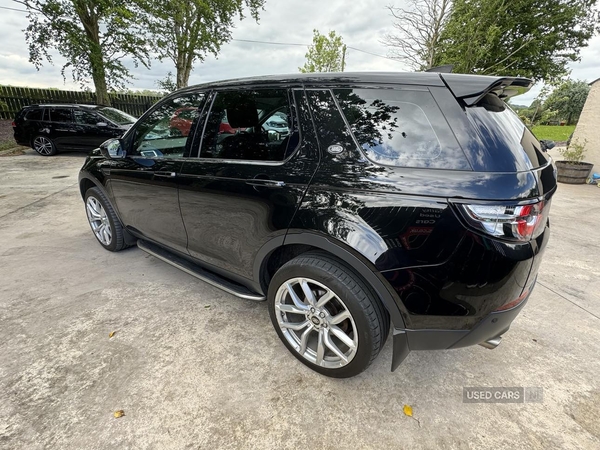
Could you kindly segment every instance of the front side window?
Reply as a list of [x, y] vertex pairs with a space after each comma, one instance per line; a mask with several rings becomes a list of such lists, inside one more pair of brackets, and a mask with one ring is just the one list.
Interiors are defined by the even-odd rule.
[[72, 121], [72, 110], [67, 108], [49, 108], [50, 117], [50, 121], [54, 122], [71, 123]]
[[73, 112], [75, 123], [82, 125], [95, 125], [100, 122], [102, 122], [102, 119], [94, 113], [84, 110], [75, 109]]
[[440, 110], [429, 91], [405, 90], [357, 89], [335, 89], [334, 94], [343, 112], [358, 143], [368, 158], [377, 163], [403, 167], [467, 170], [471, 167], [452, 134]]
[[232, 159], [262, 161], [282, 161], [292, 154], [299, 141], [299, 133], [290, 106], [290, 101], [287, 89], [263, 89], [257, 90], [222, 91], [217, 93], [207, 120], [201, 147], [200, 157], [205, 158]]
[[110, 107], [100, 107], [95, 110], [102, 116], [119, 125], [129, 125], [135, 123], [136, 118], [120, 110]]
[[171, 158], [183, 157], [187, 147], [192, 143], [188, 141], [192, 129], [199, 116], [199, 109], [204, 98], [205, 93], [194, 93], [180, 96], [169, 100], [162, 104], [137, 124], [132, 151], [136, 155], [153, 158], [167, 157]]

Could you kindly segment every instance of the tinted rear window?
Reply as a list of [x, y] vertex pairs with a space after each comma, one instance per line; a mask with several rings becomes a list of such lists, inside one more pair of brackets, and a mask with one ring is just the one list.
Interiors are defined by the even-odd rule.
[[334, 93], [343, 112], [358, 143], [368, 158], [376, 163], [404, 167], [470, 170], [470, 166], [463, 152], [429, 91], [421, 90], [387, 89], [335, 89]]
[[65, 108], [50, 108], [50, 120], [53, 122], [72, 122], [72, 118], [71, 109]]
[[35, 108], [37, 109], [32, 109], [27, 112], [25, 116], [26, 120], [37, 121], [41, 121], [43, 117], [43, 112], [44, 110], [40, 108]]
[[467, 114], [471, 121], [475, 124], [486, 144], [487, 150], [493, 157], [497, 166], [504, 170], [512, 170], [525, 171], [545, 165], [548, 161], [537, 139], [508, 105], [494, 94], [488, 94], [473, 107], [467, 108]]

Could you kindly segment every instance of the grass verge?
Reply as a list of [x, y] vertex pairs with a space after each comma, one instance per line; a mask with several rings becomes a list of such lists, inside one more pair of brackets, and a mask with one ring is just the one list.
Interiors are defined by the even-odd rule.
[[568, 140], [570, 136], [574, 131], [576, 125], [564, 126], [557, 126], [539, 125], [533, 127], [532, 131], [538, 139], [547, 140], [551, 140], [559, 142], [563, 142]]

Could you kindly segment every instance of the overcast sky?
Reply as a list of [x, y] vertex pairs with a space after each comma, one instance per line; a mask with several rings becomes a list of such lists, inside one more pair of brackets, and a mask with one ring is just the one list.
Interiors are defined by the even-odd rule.
[[[345, 43], [349, 46], [380, 55], [386, 55], [386, 48], [379, 42], [383, 35], [393, 30], [391, 19], [384, 5], [395, 1], [384, 2], [376, 0], [356, 0], [352, 2], [345, 0], [314, 0], [282, 1], [268, 0], [258, 24], [250, 18], [238, 23], [232, 38], [289, 43], [312, 43], [312, 29], [317, 29], [322, 33], [334, 30], [344, 38]], [[296, 73], [303, 62], [307, 47], [259, 44], [233, 41], [223, 46], [219, 59], [209, 56], [203, 64], [197, 65], [190, 78], [190, 84], [222, 79], [269, 74]], [[28, 52], [23, 30], [27, 25], [26, 14], [0, 8], [0, 84], [35, 87], [52, 87], [76, 90], [80, 87], [69, 78], [64, 82], [60, 72], [62, 59], [55, 55], [55, 66], [46, 63], [38, 72], [28, 61]], [[347, 57], [346, 71], [404, 71], [408, 69], [403, 63], [349, 49]], [[573, 78], [592, 81], [600, 77], [600, 35], [590, 41], [589, 47], [583, 49], [581, 62], [571, 65]], [[153, 61], [151, 69], [131, 67], [135, 78], [129, 87], [139, 89], [156, 89], [155, 81], [165, 78], [168, 71], [175, 72], [172, 63]], [[514, 99], [514, 103], [529, 104], [537, 95], [541, 86], [535, 86], [530, 92]], [[0, 0], [0, 6], [21, 9], [22, 6], [9, 0]], [[396, 4], [401, 5], [402, 0], [397, 0]]]

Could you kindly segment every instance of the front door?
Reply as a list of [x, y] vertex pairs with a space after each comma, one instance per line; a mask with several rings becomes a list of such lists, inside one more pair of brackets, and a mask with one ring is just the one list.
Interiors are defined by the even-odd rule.
[[[194, 93], [179, 96], [160, 103], [135, 124], [123, 141], [126, 158], [112, 160], [109, 185], [120, 217], [126, 227], [147, 239], [172, 248], [181, 252], [187, 253], [187, 237], [179, 209], [177, 181], [185, 157], [189, 157], [198, 116], [198, 112], [204, 97], [204, 93]], [[183, 133], [180, 126], [174, 126], [173, 120], [175, 113], [183, 107], [194, 108], [195, 112], [189, 116], [190, 123]]]
[[[93, 111], [82, 108], [81, 109], [73, 108], [74, 128], [75, 132], [73, 136], [73, 147], [83, 150], [90, 150], [98, 147], [105, 141], [112, 138], [117, 137], [123, 134], [123, 130], [110, 123]], [[98, 127], [98, 123], [104, 124]]]
[[284, 235], [318, 164], [318, 149], [305, 131], [304, 125], [312, 126], [308, 117], [299, 123], [298, 117], [305, 115], [303, 90], [273, 89], [230, 89], [216, 92], [205, 126], [198, 159], [187, 159], [183, 164], [179, 195], [181, 211], [188, 234], [188, 248], [190, 255], [212, 266], [252, 281], [255, 257], [262, 246], [272, 238]]

